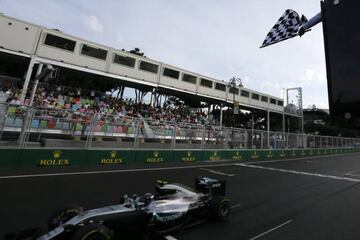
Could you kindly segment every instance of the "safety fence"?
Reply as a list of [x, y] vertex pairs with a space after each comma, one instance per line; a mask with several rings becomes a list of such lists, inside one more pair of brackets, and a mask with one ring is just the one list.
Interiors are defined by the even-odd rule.
[[208, 161], [216, 163], [224, 160], [245, 161], [256, 161], [305, 157], [324, 155], [350, 153], [359, 152], [360, 148], [322, 148], [312, 149], [270, 150], [260, 150], [256, 149], [250, 150], [110, 150], [95, 150], [73, 149], [12, 149], [0, 149], [0, 168], [41, 168], [58, 167], [81, 166], [95, 166], [116, 165], [120, 166], [131, 165], [145, 165], [175, 163], [198, 163]]
[[352, 148], [360, 146], [360, 139], [328, 136], [266, 131], [251, 129], [228, 128], [198, 123], [190, 123], [183, 119], [178, 119], [174, 121], [167, 121], [149, 118], [146, 119], [139, 115], [131, 117], [125, 114], [95, 113], [88, 109], [70, 109], [30, 107], [20, 105], [0, 104], [0, 148], [7, 148], [11, 147], [21, 149], [43, 148], [47, 149], [62, 148], [85, 149], [158, 149], [166, 150], [197, 149], [203, 150], [212, 149], [219, 150], [242, 149], [296, 149], [319, 148]]

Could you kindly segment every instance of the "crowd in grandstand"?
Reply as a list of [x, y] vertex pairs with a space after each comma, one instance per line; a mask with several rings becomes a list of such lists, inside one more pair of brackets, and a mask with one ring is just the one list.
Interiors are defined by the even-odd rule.
[[[140, 117], [143, 119], [148, 119], [151, 124], [156, 126], [163, 125], [165, 121], [181, 123], [204, 124], [206, 120], [206, 114], [199, 109], [194, 109], [184, 105], [175, 104], [171, 99], [167, 101], [160, 106], [154, 106], [154, 104], [140, 102], [136, 102], [132, 99], [128, 98], [124, 99], [118, 98], [111, 94], [94, 91], [84, 91], [81, 89], [77, 89], [66, 87], [43, 84], [38, 87], [35, 95], [33, 105], [37, 107], [34, 115], [41, 120], [47, 120], [49, 125], [55, 125], [59, 119], [81, 124], [82, 132], [89, 124], [91, 118], [96, 113], [100, 120], [108, 122], [118, 122], [124, 119], [128, 119]], [[8, 91], [7, 103], [13, 106], [8, 111], [9, 114], [20, 115], [24, 113], [24, 109], [21, 105], [29, 105], [29, 98], [26, 98], [24, 102], [20, 102], [21, 88], [15, 88]], [[75, 130], [77, 124], [72, 124], [71, 128]]]

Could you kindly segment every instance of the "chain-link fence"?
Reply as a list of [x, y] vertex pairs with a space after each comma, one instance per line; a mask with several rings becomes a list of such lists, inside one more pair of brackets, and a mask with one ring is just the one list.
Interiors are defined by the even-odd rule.
[[110, 149], [114, 148], [129, 149], [278, 149], [313, 148], [360, 147], [360, 139], [279, 132], [271, 132], [247, 129], [229, 128], [180, 122], [170, 122], [157, 119], [144, 119], [141, 115], [133, 117], [92, 112], [88, 110], [77, 110], [50, 108], [36, 108], [18, 105], [0, 104], [0, 147], [5, 148], [15, 147], [22, 148], [93, 148]]

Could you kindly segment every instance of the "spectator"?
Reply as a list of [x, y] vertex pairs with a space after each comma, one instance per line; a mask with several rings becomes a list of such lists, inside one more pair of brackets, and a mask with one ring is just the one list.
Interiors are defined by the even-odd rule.
[[[118, 123], [121, 119], [141, 116], [145, 119], [150, 119], [149, 124], [164, 129], [168, 129], [166, 122], [200, 124], [204, 124], [207, 117], [204, 112], [189, 107], [181, 103], [177, 100], [170, 98], [163, 107], [155, 106], [144, 103], [135, 103], [134, 99], [126, 98], [125, 100], [115, 98], [105, 92], [102, 94], [98, 91], [92, 90], [88, 91], [77, 88], [77, 89], [50, 84], [40, 84], [35, 95], [33, 105], [44, 110], [40, 110], [35, 113], [36, 117], [40, 118], [39, 127], [42, 121], [47, 121], [50, 119], [61, 119], [70, 123], [70, 131], [75, 132], [81, 125], [81, 132], [83, 136], [86, 130], [89, 125], [91, 116], [98, 113], [104, 116], [109, 116], [102, 119], [110, 123]], [[13, 105], [20, 105], [24, 104], [19, 99], [21, 90], [16, 88], [11, 91], [7, 97], [7, 102]], [[20, 115], [24, 109], [18, 106], [16, 114]], [[142, 124], [140, 132], [145, 133], [145, 128]], [[56, 126], [56, 122], [50, 126]]]

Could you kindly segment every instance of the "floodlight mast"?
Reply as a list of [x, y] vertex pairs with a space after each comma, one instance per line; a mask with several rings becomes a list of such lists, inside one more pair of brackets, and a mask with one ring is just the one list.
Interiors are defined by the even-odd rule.
[[[235, 90], [236, 86], [244, 87], [243, 86], [241, 78], [237, 78], [233, 77], [229, 80], [229, 87], [232, 88], [233, 92], [233, 111], [234, 115], [239, 113], [239, 109], [235, 110]], [[235, 115], [234, 117], [234, 125], [235, 123]]]
[[[241, 78], [232, 77], [229, 81], [229, 85], [228, 83], [229, 89], [229, 93], [231, 89], [232, 90], [233, 96], [233, 118], [232, 135], [232, 142], [234, 142], [234, 130], [236, 120], [235, 115], [239, 114], [239, 103], [235, 101], [235, 90], [237, 86], [243, 87], [241, 86], [243, 86]], [[233, 143], [231, 147], [232, 148], [234, 148], [234, 143]]]
[[289, 106], [289, 91], [297, 91], [297, 115], [300, 115], [301, 117], [301, 133], [304, 133], [304, 126], [303, 111], [303, 107], [302, 92], [302, 88], [300, 87], [296, 87], [294, 88], [290, 88], [286, 89], [286, 95], [287, 105], [285, 106]]

